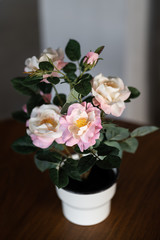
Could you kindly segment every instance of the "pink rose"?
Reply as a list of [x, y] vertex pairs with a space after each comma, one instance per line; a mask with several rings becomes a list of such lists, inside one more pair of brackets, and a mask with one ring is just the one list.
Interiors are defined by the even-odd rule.
[[97, 61], [99, 56], [97, 53], [93, 52], [88, 52], [86, 56], [87, 57], [85, 57], [83, 62], [88, 64], [91, 65], [96, 64]]
[[36, 107], [32, 110], [30, 118], [28, 122], [28, 126], [27, 133], [31, 138], [33, 142], [34, 145], [41, 148], [47, 148], [52, 144], [54, 140], [62, 136], [62, 132], [59, 128], [60, 110], [56, 105], [50, 104], [45, 105], [45, 104], [38, 107]]
[[124, 101], [129, 98], [130, 93], [129, 89], [125, 86], [124, 85], [123, 81], [119, 78], [109, 78], [105, 77], [101, 74], [98, 74], [92, 81], [92, 93], [95, 98], [94, 97], [93, 102], [95, 106], [99, 106], [106, 114], [111, 114], [118, 117], [119, 116], [121, 115], [125, 108], [125, 104]]
[[98, 139], [100, 134], [100, 129], [102, 128], [101, 124], [100, 111], [99, 109], [95, 107], [90, 103], [82, 102], [84, 103], [75, 103], [71, 105], [68, 109], [67, 115], [60, 118], [60, 128], [63, 132], [62, 137], [56, 140], [57, 142], [62, 144], [64, 143], [68, 146], [72, 146], [76, 144], [78, 145], [81, 151], [88, 149], [88, 148], [96, 143], [96, 139]]

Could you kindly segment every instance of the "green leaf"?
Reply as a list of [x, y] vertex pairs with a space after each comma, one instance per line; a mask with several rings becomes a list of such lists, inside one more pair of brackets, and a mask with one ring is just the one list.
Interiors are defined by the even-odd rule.
[[105, 144], [101, 143], [103, 144], [99, 144], [101, 145], [97, 147], [99, 148], [96, 149], [98, 153], [98, 156], [105, 156], [109, 154], [116, 155], [120, 154], [119, 153], [119, 149], [118, 149], [115, 147], [109, 146]]
[[108, 129], [114, 127], [116, 127], [116, 124], [112, 123], [104, 123], [106, 124], [102, 124], [102, 125], [104, 129]]
[[92, 102], [93, 96], [89, 96], [84, 99], [82, 100], [88, 103], [89, 102], [93, 103]]
[[87, 81], [88, 82], [82, 81], [80, 83], [76, 84], [74, 88], [75, 88], [76, 91], [84, 96], [88, 95], [91, 91], [91, 83]]
[[29, 114], [30, 114], [33, 108], [38, 106], [42, 106], [40, 105], [45, 104], [45, 102], [41, 95], [40, 94], [36, 94], [38, 95], [33, 96], [28, 100], [27, 105], [27, 110]]
[[68, 174], [69, 172], [75, 170], [77, 168], [78, 162], [78, 161], [71, 158], [70, 158], [66, 159], [66, 161], [64, 163], [64, 167], [63, 167]]
[[16, 152], [23, 154], [28, 154], [34, 152], [37, 148], [37, 147], [33, 145], [31, 138], [27, 135], [26, 135], [22, 137], [21, 137], [15, 141], [12, 145], [12, 149]]
[[[57, 96], [54, 97], [53, 102], [55, 105], [57, 105], [57, 106], [63, 106], [66, 103], [66, 95], [65, 94], [58, 94], [59, 95], [59, 98]], [[61, 101], [60, 101], [61, 98]], [[60, 99], [59, 99], [60, 98]]]
[[21, 122], [26, 122], [29, 118], [28, 114], [22, 110], [18, 111], [12, 113], [12, 117], [16, 120], [20, 121]]
[[56, 164], [61, 162], [62, 158], [62, 157], [59, 153], [55, 152], [52, 152], [48, 150], [39, 150], [38, 152], [37, 150], [36, 157], [36, 158], [42, 161], [46, 161], [56, 163]]
[[95, 54], [96, 53], [100, 54], [103, 50], [105, 46], [101, 46], [99, 47], [95, 50]]
[[40, 62], [39, 64], [39, 68], [44, 71], [53, 71], [54, 68], [52, 64], [48, 61], [43, 61], [45, 62]]
[[24, 79], [23, 83], [26, 87], [27, 86], [33, 87], [33, 85], [38, 85], [36, 84], [40, 83], [41, 80], [43, 80], [43, 76], [41, 75], [42, 76], [37, 75], [39, 76], [35, 75], [32, 76], [30, 75]]
[[69, 173], [68, 174], [69, 177], [73, 179], [78, 181], [82, 181], [81, 176], [79, 173], [78, 169], [73, 171], [72, 171]]
[[67, 56], [71, 61], [75, 61], [79, 60], [81, 56], [80, 45], [76, 40], [70, 39], [68, 43], [67, 44], [66, 49], [65, 47], [65, 52]]
[[54, 148], [60, 151], [63, 151], [64, 150], [64, 146], [62, 144], [58, 144], [58, 143], [54, 141], [50, 147], [46, 149], [50, 149]]
[[119, 143], [121, 147], [122, 150], [130, 153], [135, 153], [136, 149], [137, 151], [138, 146], [138, 142], [136, 138], [129, 138], [124, 141]]
[[122, 154], [123, 152], [119, 143], [115, 141], [104, 141], [103, 143], [108, 146], [113, 147], [114, 147], [119, 150], [118, 156], [121, 158], [122, 158]]
[[42, 172], [43, 172], [48, 169], [55, 168], [57, 167], [57, 164], [52, 162], [45, 161], [39, 160], [35, 155], [34, 161], [37, 168]]
[[59, 83], [60, 81], [61, 80], [57, 77], [48, 77], [47, 80], [51, 83], [55, 85]]
[[72, 88], [67, 98], [67, 103], [74, 102], [78, 100], [79, 93], [73, 88]]
[[75, 102], [71, 103], [65, 103], [62, 108], [61, 113], [62, 114], [68, 113], [67, 112], [67, 111], [70, 105], [71, 105]]
[[52, 88], [52, 84], [43, 82], [40, 82], [38, 85], [39, 89], [44, 93], [46, 94], [51, 93]]
[[158, 130], [159, 128], [155, 126], [142, 126], [144, 127], [140, 127], [136, 129], [133, 131], [132, 130], [131, 137], [137, 137], [144, 136], [148, 134]]
[[18, 77], [11, 80], [13, 86], [16, 90], [22, 94], [32, 96], [30, 95], [34, 95], [36, 93], [37, 89], [32, 87], [32, 88], [28, 86], [25, 86], [24, 84], [25, 80], [26, 79], [22, 77]]
[[83, 62], [86, 56], [84, 56], [81, 60], [79, 66], [82, 72], [83, 72], [85, 68], [85, 64]]
[[78, 165], [78, 169], [80, 174], [82, 174], [89, 170], [96, 162], [96, 158], [95, 157], [91, 155], [88, 155], [83, 157], [79, 160]]
[[129, 91], [130, 89], [131, 95], [130, 94], [129, 98], [137, 98], [140, 94], [139, 90], [133, 87], [128, 87]]
[[49, 174], [52, 181], [58, 188], [63, 188], [68, 185], [69, 181], [69, 179], [66, 173], [62, 168], [58, 169], [53, 168], [49, 170]]
[[94, 148], [97, 148], [101, 143], [103, 141], [104, 137], [103, 133], [101, 131], [99, 139], [96, 140], [96, 144], [92, 147]]
[[[73, 72], [69, 72], [71, 73], [67, 73], [67, 77], [68, 77], [70, 81], [74, 82], [77, 77], [77, 75]], [[66, 81], [68, 82], [67, 79]]]
[[93, 78], [94, 77], [90, 74], [84, 74], [80, 79], [81, 81], [85, 81], [86, 82], [87, 81], [91, 81]]
[[65, 73], [74, 72], [78, 69], [77, 68], [76, 64], [75, 64], [71, 62], [69, 62], [63, 69], [63, 70]]
[[97, 161], [97, 166], [103, 169], [118, 168], [120, 167], [121, 159], [120, 157], [111, 155], [106, 156], [103, 160], [101, 160]]
[[67, 98], [66, 102], [63, 106], [61, 112], [63, 114], [67, 112], [69, 106], [74, 103], [78, 100], [79, 93], [77, 91], [76, 92], [74, 88], [72, 88]]
[[79, 147], [77, 146], [79, 145], [75, 145], [74, 150], [76, 153], [85, 154], [90, 153], [90, 150], [84, 150], [82, 153]]
[[112, 127], [107, 128], [106, 135], [107, 140], [111, 140], [116, 141], [114, 140], [118, 141], [122, 140], [128, 137], [129, 135], [129, 130], [125, 128], [119, 127], [114, 127], [110, 126]]

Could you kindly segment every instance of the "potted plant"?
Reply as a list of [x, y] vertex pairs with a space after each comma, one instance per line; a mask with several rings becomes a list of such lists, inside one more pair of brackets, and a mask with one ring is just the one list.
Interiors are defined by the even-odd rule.
[[[131, 132], [128, 129], [120, 127], [111, 120], [109, 116], [119, 117], [123, 113], [126, 103], [139, 96], [140, 92], [135, 87], [127, 87], [119, 77], [105, 77], [101, 73], [95, 76], [90, 75], [90, 70], [94, 68], [101, 59], [100, 55], [103, 50], [104, 46], [97, 48], [94, 52], [90, 51], [82, 58], [81, 53], [80, 44], [76, 41], [72, 39], [67, 44], [65, 50], [66, 55], [70, 61], [64, 63], [64, 53], [62, 49], [53, 50], [52, 48], [45, 49], [39, 58], [34, 56], [25, 60], [25, 76], [12, 79], [12, 84], [16, 90], [25, 95], [30, 96], [28, 101], [21, 110], [13, 113], [13, 117], [26, 123], [26, 135], [18, 139], [12, 144], [12, 148], [17, 152], [24, 154], [35, 153], [34, 161], [40, 171], [48, 170], [52, 181], [56, 186], [56, 190], [58, 195], [62, 201], [63, 212], [67, 219], [74, 223], [82, 225], [90, 225], [98, 223], [104, 220], [108, 215], [110, 211], [110, 202], [116, 190], [116, 184], [123, 151], [134, 153], [138, 146], [138, 142], [137, 137], [143, 136], [158, 129], [157, 127], [151, 126], [140, 127]], [[58, 93], [56, 85], [66, 83], [70, 85], [70, 92], [67, 97], [65, 93]]]

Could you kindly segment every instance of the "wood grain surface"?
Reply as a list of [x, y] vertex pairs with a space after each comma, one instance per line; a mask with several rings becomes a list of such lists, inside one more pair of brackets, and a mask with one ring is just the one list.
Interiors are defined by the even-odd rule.
[[[63, 216], [61, 210], [61, 204], [56, 195], [54, 187], [49, 178], [48, 172], [42, 173], [37, 170], [34, 164], [32, 155], [20, 155], [12, 151], [10, 147], [11, 143], [17, 138], [23, 135], [25, 131], [24, 125], [11, 120], [8, 120], [0, 123], [1, 143], [1, 149], [0, 153], [1, 157], [0, 172], [0, 240], [80, 240], [160, 240], [160, 131], [151, 134], [140, 139], [140, 145], [136, 154], [124, 154], [119, 177], [117, 191], [115, 196], [112, 201], [112, 209], [108, 218], [103, 222], [94, 226], [86, 227], [75, 225], [66, 220]], [[133, 128], [135, 124], [122, 123], [123, 126]]]

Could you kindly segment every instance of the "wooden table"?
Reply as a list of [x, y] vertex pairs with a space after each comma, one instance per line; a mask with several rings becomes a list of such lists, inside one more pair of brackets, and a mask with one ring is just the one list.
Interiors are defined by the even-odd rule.
[[[60, 202], [56, 195], [54, 187], [51, 182], [47, 172], [43, 174], [36, 169], [33, 160], [33, 156], [29, 155], [20, 155], [14, 152], [10, 148], [10, 144], [17, 138], [23, 135], [25, 130], [23, 125], [11, 120], [0, 123], [1, 142], [0, 191], [0, 239], [3, 240], [63, 240], [139, 240], [160, 240], [160, 131], [151, 134], [140, 140], [140, 146], [136, 154], [125, 154], [123, 160], [120, 170], [120, 175], [116, 194], [112, 202], [112, 208], [111, 213], [105, 221], [97, 225], [88, 227], [78, 226], [67, 221], [62, 215]], [[124, 123], [121, 125], [132, 128], [136, 125]]]

